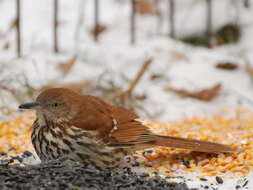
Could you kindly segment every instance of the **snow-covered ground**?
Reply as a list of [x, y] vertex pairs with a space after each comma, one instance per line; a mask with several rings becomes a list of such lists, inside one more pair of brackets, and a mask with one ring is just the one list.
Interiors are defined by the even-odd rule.
[[[22, 26], [23, 58], [17, 59], [15, 52], [15, 34], [14, 30], [6, 35], [4, 35], [15, 16], [15, 0], [0, 0], [0, 17], [4, 19], [0, 23], [0, 46], [3, 47], [9, 40], [11, 49], [6, 50], [2, 49], [0, 53], [0, 81], [8, 79], [13, 82], [7, 84], [11, 87], [20, 88], [20, 83], [25, 75], [29, 84], [38, 88], [52, 81], [59, 80], [66, 83], [84, 80], [96, 80], [104, 71], [110, 71], [111, 77], [117, 85], [127, 85], [120, 76], [125, 75], [129, 80], [133, 78], [145, 59], [152, 57], [153, 63], [140, 82], [135, 90], [137, 94], [145, 94], [149, 97], [142, 103], [150, 113], [157, 116], [156, 119], [164, 121], [179, 119], [195, 115], [199, 116], [220, 113], [225, 109], [246, 108], [253, 109], [253, 83], [251, 77], [245, 70], [245, 64], [253, 62], [253, 36], [253, 8], [245, 9], [239, 1], [232, 1], [237, 5], [232, 5], [231, 0], [214, 0], [213, 17], [214, 29], [226, 23], [237, 20], [242, 28], [242, 36], [239, 43], [211, 49], [192, 47], [177, 41], [172, 40], [167, 37], [168, 26], [167, 13], [167, 1], [161, 0], [160, 8], [163, 12], [163, 18], [161, 24], [155, 16], [137, 16], [137, 45], [129, 45], [130, 1], [116, 0], [101, 1], [100, 16], [101, 23], [107, 26], [107, 30], [101, 35], [99, 43], [94, 43], [90, 31], [93, 25], [93, 0], [77, 1], [60, 0], [59, 41], [61, 53], [57, 54], [52, 54], [52, 34], [53, 0], [22, 0]], [[176, 34], [180, 36], [205, 31], [205, 1], [181, 0], [176, 2]], [[221, 82], [222, 88], [219, 96], [211, 102], [204, 102], [188, 98], [182, 98], [163, 89], [169, 85], [178, 88], [184, 88], [192, 91], [210, 87]], [[65, 62], [77, 54], [79, 59], [68, 75], [64, 77], [58, 68], [59, 63]], [[234, 71], [219, 70], [215, 68], [216, 63], [230, 61], [239, 65], [238, 69]], [[1, 96], [1, 104], [16, 109], [18, 102], [5, 92]], [[161, 80], [149, 80], [152, 74], [160, 74], [165, 77]], [[218, 189], [229, 189], [228, 185], [235, 184], [228, 181]], [[83, 8], [83, 24], [78, 24], [80, 12]], [[147, 119], [146, 115], [140, 112], [141, 117]]]

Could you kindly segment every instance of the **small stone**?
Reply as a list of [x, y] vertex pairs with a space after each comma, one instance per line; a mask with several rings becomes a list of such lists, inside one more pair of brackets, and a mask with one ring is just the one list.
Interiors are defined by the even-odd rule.
[[218, 184], [223, 184], [223, 179], [217, 176], [216, 175], [216, 180]]
[[201, 181], [209, 181], [205, 178], [200, 178]]
[[237, 190], [241, 188], [241, 186], [240, 185], [236, 185], [236, 187], [235, 187]]

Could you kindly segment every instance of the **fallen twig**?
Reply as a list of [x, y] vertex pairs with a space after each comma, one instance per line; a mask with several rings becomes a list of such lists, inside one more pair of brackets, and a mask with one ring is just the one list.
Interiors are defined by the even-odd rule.
[[116, 98], [118, 98], [126, 96], [130, 97], [134, 89], [140, 80], [141, 78], [147, 70], [151, 63], [152, 63], [152, 59], [150, 58], [146, 60], [140, 69], [135, 77], [131, 82], [128, 88], [126, 89], [128, 90], [120, 91], [119, 91], [115, 93], [110, 95], [106, 98], [104, 98], [108, 101], [110, 101]]

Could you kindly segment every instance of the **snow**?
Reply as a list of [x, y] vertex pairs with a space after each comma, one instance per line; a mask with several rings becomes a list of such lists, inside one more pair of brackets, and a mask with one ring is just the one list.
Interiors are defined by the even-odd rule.
[[[15, 53], [15, 35], [14, 31], [0, 38], [0, 45], [3, 46], [7, 41], [11, 42], [10, 50], [2, 50], [0, 54], [1, 69], [0, 67], [0, 80], [11, 80], [10, 87], [21, 88], [20, 81], [26, 76], [29, 84], [38, 88], [52, 81], [59, 80], [64, 83], [89, 79], [95, 81], [105, 71], [110, 71], [112, 79], [118, 84], [127, 87], [120, 76], [122, 74], [132, 79], [146, 58], [153, 57], [153, 63], [134, 91], [138, 94], [148, 94], [148, 99], [143, 102], [146, 110], [155, 115], [157, 120], [167, 121], [189, 117], [195, 115], [199, 116], [220, 113], [226, 108], [253, 108], [251, 99], [253, 92], [251, 77], [245, 72], [245, 63], [253, 61], [252, 49], [253, 15], [252, 10], [243, 8], [241, 4], [234, 1], [235, 6], [228, 0], [214, 0], [214, 29], [226, 23], [237, 20], [242, 27], [242, 38], [239, 43], [211, 49], [192, 47], [167, 38], [168, 24], [166, 12], [167, 6], [166, 1], [161, 1], [160, 8], [163, 12], [161, 26], [155, 16], [137, 16], [137, 45], [129, 45], [129, 23], [130, 3], [126, 1], [114, 0], [101, 1], [101, 23], [106, 25], [109, 29], [100, 36], [100, 43], [94, 43], [92, 37], [89, 32], [93, 25], [93, 7], [92, 0], [78, 1], [60, 0], [59, 41], [61, 54], [52, 54], [52, 0], [22, 0], [22, 21], [23, 57], [17, 60]], [[205, 1], [182, 0], [176, 2], [176, 34], [182, 36], [205, 31]], [[210, 87], [218, 83], [222, 83], [221, 95], [211, 102], [203, 102], [188, 98], [181, 98], [174, 94], [163, 91], [168, 85], [178, 88], [184, 88], [190, 90], [198, 90]], [[0, 0], [0, 17], [4, 18], [0, 24], [0, 33], [4, 35], [15, 16], [15, 1]], [[57, 67], [58, 64], [70, 59], [74, 54], [78, 54], [78, 60], [68, 75], [64, 78]], [[224, 61], [231, 61], [239, 65], [239, 69], [235, 71], [216, 70], [215, 64]], [[2, 93], [0, 104], [15, 109], [19, 103], [8, 94]], [[220, 190], [234, 188], [237, 181], [231, 179], [218, 186]], [[149, 80], [150, 74], [161, 74], [165, 75], [165, 80]], [[79, 11], [84, 8], [83, 24], [77, 27]], [[148, 119], [146, 115], [140, 112], [141, 118]], [[194, 187], [198, 184], [194, 180], [190, 185]], [[253, 187], [252, 180], [247, 187]], [[251, 174], [248, 178], [253, 178]]]

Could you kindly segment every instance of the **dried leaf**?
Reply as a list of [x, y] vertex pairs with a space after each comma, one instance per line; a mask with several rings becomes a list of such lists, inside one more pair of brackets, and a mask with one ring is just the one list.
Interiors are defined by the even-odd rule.
[[142, 101], [147, 99], [147, 95], [145, 94], [141, 95], [137, 95], [134, 97], [138, 100], [142, 100]]
[[150, 76], [150, 80], [154, 80], [164, 78], [164, 75], [163, 74], [155, 73]]
[[8, 41], [4, 44], [3, 48], [6, 50], [8, 50], [10, 47], [10, 42]]
[[218, 63], [216, 66], [216, 68], [226, 70], [234, 70], [238, 69], [238, 65], [234, 63], [228, 62], [221, 62], [223, 63]]
[[15, 28], [16, 27], [18, 23], [18, 19], [16, 17], [11, 23], [9, 27], [9, 30]]
[[184, 61], [189, 62], [189, 58], [183, 53], [176, 51], [171, 51], [169, 54], [172, 59], [176, 61]]
[[191, 92], [190, 91], [183, 89], [177, 89], [172, 87], [168, 87], [164, 89], [167, 91], [171, 91], [184, 97], [189, 97], [203, 101], [210, 101], [214, 99], [219, 93], [221, 88], [221, 84], [218, 84], [214, 86], [214, 87], [206, 89], [200, 90], [201, 91]]
[[156, 14], [156, 0], [136, 0], [136, 13], [141, 14]]
[[103, 33], [103, 32], [107, 30], [107, 26], [103, 25], [99, 24], [101, 25], [97, 25], [99, 26], [93, 28], [90, 32], [93, 36], [98, 36]]
[[62, 72], [65, 77], [68, 73], [69, 73], [71, 69], [74, 65], [76, 63], [77, 57], [78, 56], [74, 56], [74, 57], [70, 59], [70, 60], [65, 63], [58, 65], [58, 67]]

